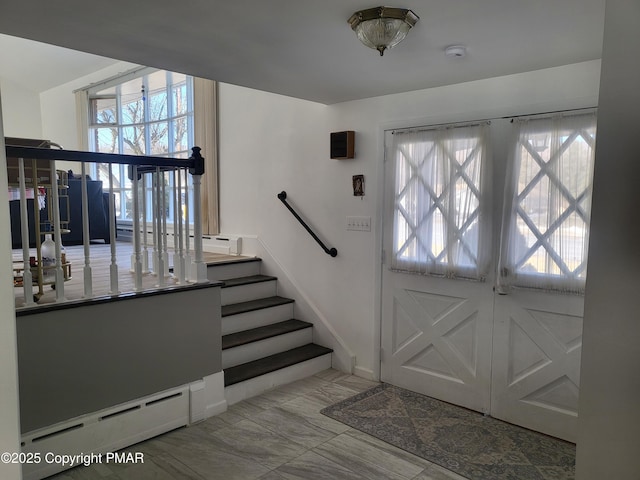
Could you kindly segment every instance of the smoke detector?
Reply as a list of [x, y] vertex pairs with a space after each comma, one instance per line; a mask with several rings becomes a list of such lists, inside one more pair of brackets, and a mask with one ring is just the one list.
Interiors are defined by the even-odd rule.
[[450, 58], [462, 58], [466, 56], [467, 50], [465, 46], [459, 45], [453, 45], [445, 48], [445, 55]]

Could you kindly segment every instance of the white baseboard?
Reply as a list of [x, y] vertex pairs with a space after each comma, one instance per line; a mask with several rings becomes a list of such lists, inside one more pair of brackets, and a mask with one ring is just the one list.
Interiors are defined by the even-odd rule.
[[376, 378], [376, 375], [373, 370], [369, 369], [359, 366], [355, 366], [354, 369], [353, 374], [356, 376], [370, 380], [375, 381], [379, 381], [379, 378]]
[[204, 419], [220, 414], [227, 410], [227, 401], [225, 397], [224, 372], [222, 371], [208, 376], [203, 379], [205, 385], [204, 390]]

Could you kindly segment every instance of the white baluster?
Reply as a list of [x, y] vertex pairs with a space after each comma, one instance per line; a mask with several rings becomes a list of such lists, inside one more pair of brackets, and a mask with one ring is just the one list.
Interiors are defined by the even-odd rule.
[[139, 184], [137, 166], [133, 164], [132, 169], [133, 209], [133, 236], [134, 244], [135, 266], [134, 270], [135, 276], [135, 291], [139, 291], [142, 290], [142, 267], [141, 258], [140, 235], [140, 226], [139, 189]]
[[156, 220], [158, 216], [157, 194], [158, 188], [158, 178], [157, 173], [152, 173], [152, 223], [151, 221], [152, 229], [153, 248], [152, 257], [152, 270], [155, 275], [158, 271], [158, 257], [157, 227]]
[[85, 162], [82, 162], [81, 167], [81, 181], [82, 213], [83, 244], [84, 248], [84, 260], [85, 262], [83, 271], [84, 283], [84, 298], [90, 298], [93, 296], [92, 289], [92, 271], [90, 263], [90, 243], [89, 224], [88, 201], [86, 171], [86, 166]]
[[164, 274], [165, 266], [164, 268], [163, 248], [162, 250], [163, 240], [162, 220], [161, 215], [165, 215], [162, 211], [163, 202], [161, 197], [162, 195], [162, 189], [160, 185], [161, 180], [163, 180], [160, 174], [160, 168], [156, 166], [156, 186], [155, 193], [157, 210], [155, 220], [156, 224], [157, 246], [157, 267], [156, 272], [158, 279], [158, 287], [164, 287], [165, 283]]
[[207, 281], [207, 266], [203, 261], [202, 238], [201, 213], [200, 193], [201, 191], [201, 175], [193, 175], [194, 195], [194, 249], [195, 259], [194, 264], [197, 283], [202, 283]]
[[[182, 197], [182, 170], [178, 169], [177, 173], [178, 183], [178, 232], [178, 250], [176, 253], [180, 267], [179, 283], [185, 283], [187, 276], [185, 270], [186, 266], [183, 248], [183, 213], [182, 204], [183, 206]], [[174, 264], [176, 263], [174, 259]]]
[[185, 257], [186, 279], [189, 281], [193, 281], [196, 279], [193, 271], [192, 264], [192, 257], [190, 251], [190, 197], [188, 191], [188, 169], [185, 169], [185, 189], [187, 193], [185, 200], [185, 250], [184, 259]]
[[119, 294], [118, 279], [118, 270], [116, 248], [116, 233], [115, 210], [115, 197], [113, 193], [113, 185], [112, 164], [109, 162], [109, 218], [110, 240], [110, 251], [111, 255], [110, 272], [110, 294], [115, 295]]
[[142, 218], [143, 238], [142, 265], [143, 273], [148, 275], [149, 271], [148, 242], [148, 238], [147, 215], [146, 217], [147, 209], [147, 186], [146, 182], [147, 178], [144, 173], [142, 176]]
[[[20, 199], [21, 232], [23, 256], [23, 284], [24, 300], [25, 306], [32, 306], [35, 304], [33, 294], [33, 278], [31, 270], [30, 260], [29, 245], [30, 241], [29, 236], [27, 203], [24, 164], [24, 159], [19, 157], [19, 177]], [[34, 188], [34, 209], [39, 208], [38, 201], [37, 188]]]
[[179, 216], [179, 212], [178, 199], [179, 195], [178, 182], [175, 168], [172, 172], [173, 186], [173, 195], [172, 197], [174, 214], [173, 217], [173, 242], [174, 246], [173, 261], [173, 275], [178, 281], [180, 284], [180, 275], [181, 277], [179, 258], [179, 224], [178, 220]]
[[168, 208], [166, 192], [166, 173], [162, 172], [162, 177], [161, 189], [162, 195], [161, 194], [162, 201], [162, 240], [163, 238], [162, 247], [162, 253], [164, 265], [163, 275], [165, 278], [169, 276], [169, 259], [168, 248], [167, 225], [166, 221], [167, 215], [167, 208]]
[[55, 251], [56, 259], [55, 278], [56, 302], [61, 302], [66, 301], [64, 294], [64, 272], [62, 267], [61, 250], [61, 236], [60, 219], [59, 196], [57, 174], [55, 163], [55, 160], [50, 160], [50, 177], [52, 197], [53, 223], [53, 231], [55, 234]]

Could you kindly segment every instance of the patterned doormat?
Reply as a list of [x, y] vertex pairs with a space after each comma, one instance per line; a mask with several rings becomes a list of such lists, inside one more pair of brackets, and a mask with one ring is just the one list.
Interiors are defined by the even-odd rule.
[[386, 384], [381, 384], [376, 387], [330, 406], [320, 411], [325, 415], [386, 442], [446, 468], [472, 480], [574, 480], [575, 462], [575, 445], [570, 443], [491, 418], [470, 410]]

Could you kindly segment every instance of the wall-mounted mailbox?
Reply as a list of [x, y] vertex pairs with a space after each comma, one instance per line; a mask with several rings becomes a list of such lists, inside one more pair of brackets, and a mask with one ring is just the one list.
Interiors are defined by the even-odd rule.
[[343, 131], [341, 132], [332, 132], [330, 135], [330, 159], [351, 159], [355, 157], [355, 131]]

